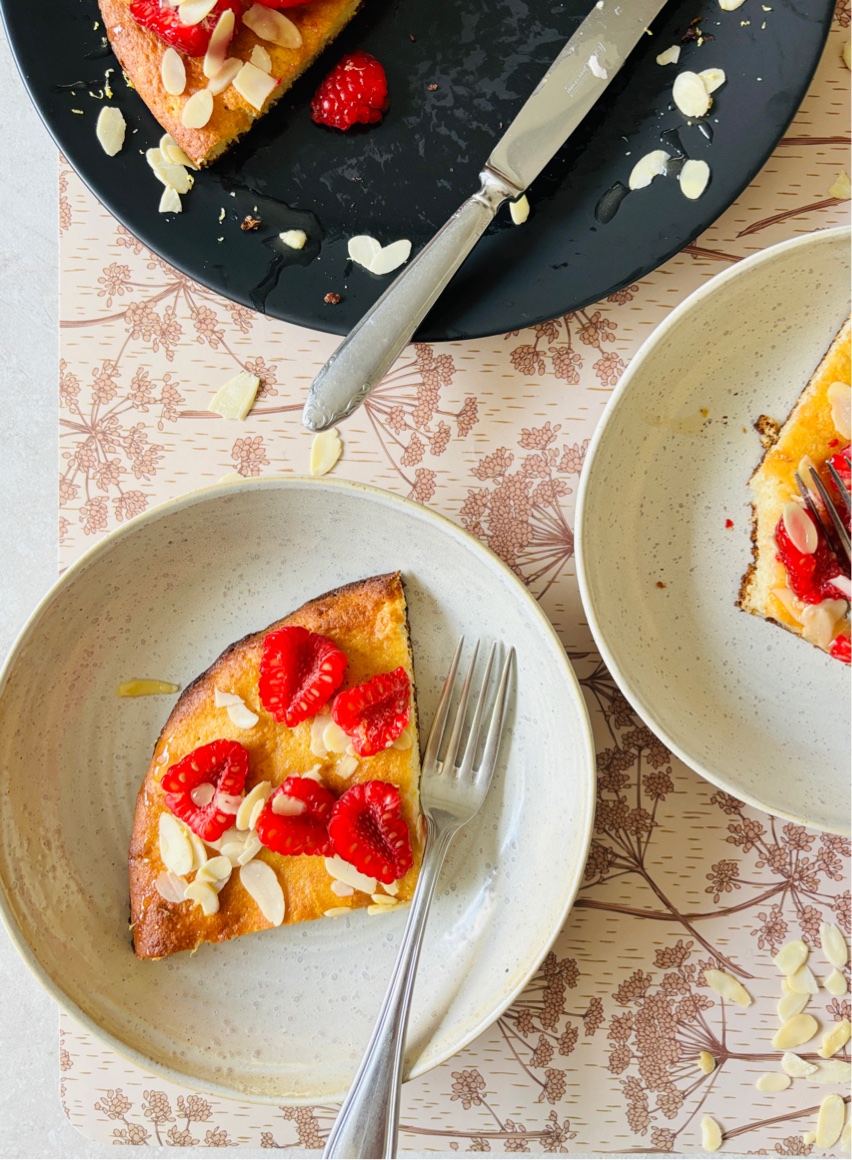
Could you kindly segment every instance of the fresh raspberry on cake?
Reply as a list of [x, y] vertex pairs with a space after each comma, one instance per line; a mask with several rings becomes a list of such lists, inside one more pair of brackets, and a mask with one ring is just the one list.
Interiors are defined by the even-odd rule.
[[311, 777], [290, 776], [273, 792], [259, 816], [256, 826], [257, 837], [268, 848], [281, 855], [331, 855], [334, 851], [328, 832], [328, 824], [335, 802], [334, 794]]
[[404, 731], [410, 719], [411, 685], [408, 675], [402, 666], [391, 672], [380, 674], [359, 685], [339, 693], [332, 705], [332, 719], [349, 737], [356, 753], [362, 757], [372, 756], [389, 747]]
[[363, 51], [357, 51], [343, 57], [321, 83], [312, 101], [312, 117], [315, 122], [345, 131], [357, 124], [372, 124], [380, 122], [388, 107], [388, 91], [386, 74], [383, 67], [375, 57]]
[[374, 780], [352, 786], [337, 800], [331, 815], [328, 830], [336, 853], [362, 873], [388, 884], [402, 877], [412, 865], [412, 850], [408, 828], [401, 812], [401, 800], [399, 790], [392, 784]]
[[222, 739], [198, 747], [168, 769], [162, 779], [166, 807], [206, 842], [217, 841], [234, 822], [248, 772], [248, 752], [239, 742]]
[[342, 683], [347, 665], [346, 655], [327, 637], [298, 626], [292, 626], [269, 633], [265, 639], [260, 665], [259, 692], [261, 703], [274, 718], [292, 728], [307, 719], [316, 715], [318, 710], [327, 703]]
[[140, 25], [155, 33], [159, 38], [179, 51], [193, 57], [202, 57], [207, 52], [214, 29], [222, 12], [230, 10], [234, 12], [237, 22], [241, 20], [243, 5], [240, 0], [217, 0], [209, 15], [196, 24], [186, 24], [181, 21], [178, 8], [161, 6], [160, 0], [131, 0], [130, 11], [133, 19]]

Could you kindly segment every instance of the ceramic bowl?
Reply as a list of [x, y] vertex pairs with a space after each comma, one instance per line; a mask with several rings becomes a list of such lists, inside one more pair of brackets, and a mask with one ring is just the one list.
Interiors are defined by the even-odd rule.
[[643, 345], [622, 379], [591, 442], [577, 503], [578, 573], [585, 610], [602, 655], [626, 697], [672, 751], [715, 785], [770, 813], [836, 832], [850, 833], [849, 673], [842, 664], [773, 624], [739, 611], [735, 605], [741, 578], [751, 560], [749, 479], [763, 453], [753, 424], [762, 413], [784, 420], [849, 311], [850, 241], [848, 228], [815, 233], [766, 250], [718, 276], [687, 299]]

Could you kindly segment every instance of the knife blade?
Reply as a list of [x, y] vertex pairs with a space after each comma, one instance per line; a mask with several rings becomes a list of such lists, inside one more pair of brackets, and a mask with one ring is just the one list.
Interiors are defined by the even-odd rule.
[[480, 175], [481, 189], [470, 197], [406, 267], [333, 353], [311, 384], [303, 415], [303, 424], [312, 431], [324, 430], [345, 418], [360, 405], [385, 374], [495, 216], [503, 202], [524, 192], [596, 103], [668, 0], [599, 0], [558, 55], [493, 150]]

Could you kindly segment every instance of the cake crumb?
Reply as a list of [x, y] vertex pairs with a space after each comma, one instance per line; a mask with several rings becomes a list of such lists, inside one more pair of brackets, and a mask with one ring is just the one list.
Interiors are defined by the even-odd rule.
[[656, 583], [656, 587], [659, 589], [666, 589], [667, 586], [665, 582], [658, 580]]
[[248, 213], [240, 224], [241, 230], [246, 231], [256, 230], [261, 225], [261, 219], [253, 217]]
[[341, 301], [341, 295], [335, 292], [329, 292], [324, 297], [323, 302], [330, 305], [338, 305]]

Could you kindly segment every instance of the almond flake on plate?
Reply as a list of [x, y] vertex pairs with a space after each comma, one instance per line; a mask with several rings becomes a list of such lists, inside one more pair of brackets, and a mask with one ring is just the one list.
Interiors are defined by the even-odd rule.
[[764, 1073], [755, 1081], [755, 1086], [758, 1091], [765, 1092], [779, 1092], [785, 1090], [790, 1087], [792, 1081], [789, 1075], [777, 1073]]
[[167, 160], [159, 148], [151, 148], [146, 151], [146, 160], [157, 178], [162, 184], [175, 190], [180, 194], [187, 194], [192, 187], [194, 179], [182, 165], [177, 165]]
[[173, 47], [169, 46], [165, 51], [161, 60], [160, 70], [161, 80], [165, 91], [171, 95], [182, 95], [186, 86], [186, 67], [183, 58]]
[[314, 477], [325, 475], [336, 465], [342, 453], [343, 447], [337, 428], [332, 427], [315, 435], [311, 445], [310, 462], [310, 474]]
[[798, 968], [792, 975], [788, 976], [790, 986], [793, 992], [803, 994], [801, 993], [812, 995], [818, 992], [819, 986], [815, 977], [809, 967], [805, 964]]
[[218, 389], [208, 405], [208, 410], [230, 420], [244, 420], [252, 409], [260, 386], [259, 377], [246, 371], [241, 371]]
[[786, 1051], [802, 1045], [814, 1037], [820, 1029], [817, 1021], [811, 1014], [795, 1014], [783, 1024], [772, 1038], [772, 1046], [777, 1050]]
[[823, 1059], [829, 1059], [848, 1043], [852, 1032], [852, 1026], [848, 1019], [844, 1019], [823, 1035], [821, 1046], [818, 1050], [818, 1055]]
[[739, 981], [726, 972], [708, 968], [704, 973], [707, 983], [714, 992], [734, 1002], [739, 1006], [746, 1007], [752, 1003], [752, 998]]
[[847, 1086], [852, 1082], [852, 1064], [844, 1060], [830, 1059], [827, 1061], [819, 1064], [811, 1082], [819, 1084], [843, 1084]]
[[663, 66], [670, 64], [676, 64], [679, 60], [681, 53], [681, 46], [677, 45], [672, 45], [667, 49], [656, 57], [656, 64]]
[[781, 974], [785, 976], [791, 976], [808, 961], [809, 949], [804, 940], [794, 940], [783, 945], [774, 957], [773, 961]]
[[847, 992], [847, 982], [843, 972], [835, 968], [831, 972], [824, 980], [825, 989], [834, 997], [841, 997]]
[[722, 1133], [721, 1128], [717, 1122], [710, 1117], [705, 1115], [701, 1121], [701, 1145], [704, 1150], [712, 1152], [718, 1151], [721, 1147], [722, 1141]]
[[698, 73], [699, 78], [701, 79], [707, 92], [711, 94], [726, 83], [726, 75], [723, 69], [715, 68], [708, 68]]
[[672, 96], [675, 104], [683, 115], [691, 119], [697, 119], [706, 115], [711, 105], [711, 98], [703, 81], [699, 75], [688, 70], [679, 74], [675, 79], [672, 91]]
[[530, 211], [530, 205], [526, 194], [522, 194], [518, 199], [509, 202], [509, 210], [512, 221], [516, 225], [524, 224], [528, 219]]
[[239, 876], [240, 882], [256, 903], [264, 917], [274, 926], [281, 926], [285, 915], [285, 903], [283, 891], [275, 871], [264, 862], [253, 861], [241, 866]]
[[665, 176], [667, 172], [667, 164], [670, 159], [670, 155], [662, 149], [657, 149], [646, 154], [634, 165], [628, 180], [629, 190], [635, 190], [645, 188], [652, 183], [655, 176]]
[[804, 1059], [792, 1052], [785, 1052], [782, 1057], [781, 1062], [782, 1071], [788, 1076], [794, 1078], [805, 1078], [817, 1072], [817, 1066]]
[[158, 213], [178, 213], [182, 212], [182, 204], [180, 196], [174, 188], [170, 186], [166, 186], [163, 191], [158, 206]]
[[201, 129], [207, 125], [213, 112], [213, 93], [208, 89], [202, 89], [191, 95], [185, 103], [181, 112], [181, 119], [184, 126], [191, 129]]
[[845, 1118], [845, 1103], [841, 1096], [832, 1092], [824, 1098], [820, 1105], [817, 1122], [816, 1135], [816, 1144], [818, 1148], [830, 1148], [837, 1142], [843, 1129]]
[[302, 37], [296, 25], [279, 11], [255, 3], [243, 16], [243, 23], [255, 33], [259, 38], [286, 48], [299, 48], [302, 43]]
[[335, 907], [327, 909], [323, 912], [325, 917], [334, 918], [342, 917], [350, 913], [350, 908], [344, 907]]
[[126, 129], [126, 121], [119, 108], [111, 106], [105, 106], [100, 111], [96, 125], [96, 136], [105, 153], [110, 156], [114, 156], [120, 151], [124, 144]]
[[719, 0], [720, 8], [724, 11], [734, 11], [741, 7], [745, 0]]
[[[235, 89], [253, 108], [260, 111], [268, 98], [277, 86], [278, 82], [264, 71], [251, 62], [246, 62], [237, 74], [232, 82]], [[269, 9], [270, 14], [274, 10]]]
[[392, 905], [384, 905], [373, 903], [366, 907], [367, 914], [373, 916], [388, 913], [396, 909], [401, 909], [401, 905], [394, 900], [392, 900]]
[[782, 1023], [786, 1021], [793, 1016], [801, 1013], [807, 1006], [810, 1000], [810, 996], [806, 994], [802, 994], [795, 992], [789, 991], [784, 993], [778, 1003], [776, 1008], [778, 1016]]
[[374, 238], [368, 235], [357, 235], [349, 239], [347, 250], [349, 258], [369, 271], [377, 275], [387, 274], [407, 261], [411, 251], [411, 242], [406, 239], [391, 243], [384, 247]]
[[299, 250], [303, 249], [307, 241], [307, 235], [305, 231], [301, 229], [292, 229], [279, 233], [279, 238], [283, 244], [294, 250]]
[[699, 159], [689, 159], [683, 165], [678, 176], [680, 188], [685, 197], [691, 200], [697, 200], [705, 191], [710, 178], [710, 167], [706, 161]]
[[411, 254], [412, 244], [408, 239], [401, 239], [383, 247], [380, 253], [372, 264], [371, 271], [374, 275], [380, 276], [385, 275], [395, 270], [407, 262]]
[[160, 138], [159, 147], [164, 159], [172, 164], [181, 165], [189, 169], [198, 171], [199, 167], [174, 140], [169, 134], [165, 134]]

